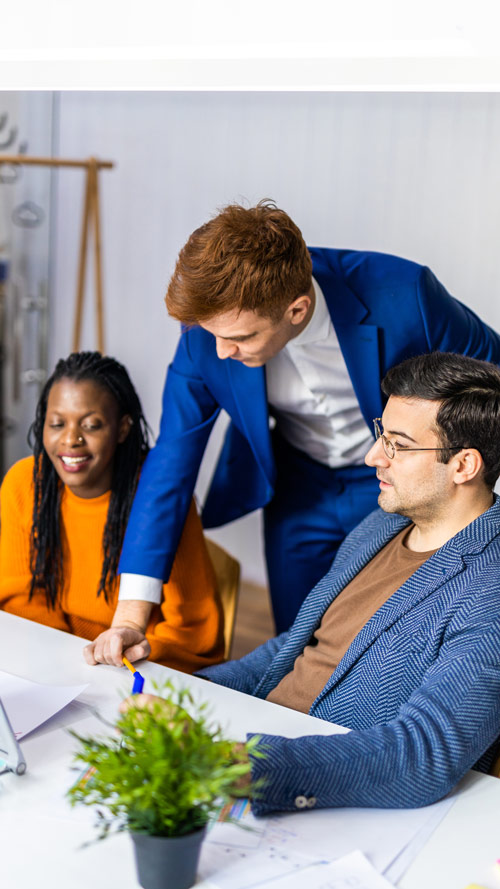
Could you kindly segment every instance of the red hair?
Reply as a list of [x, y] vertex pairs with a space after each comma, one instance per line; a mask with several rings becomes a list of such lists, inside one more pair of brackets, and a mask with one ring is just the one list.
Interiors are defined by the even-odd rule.
[[220, 314], [236, 309], [240, 311], [249, 310], [278, 322], [289, 304], [310, 290], [312, 278], [312, 263], [300, 230], [286, 213], [269, 200], [262, 200], [255, 207], [247, 208], [237, 204], [228, 205], [216, 216], [192, 233], [179, 255], [174, 273], [169, 284], [165, 301], [170, 315], [188, 325], [200, 323]]

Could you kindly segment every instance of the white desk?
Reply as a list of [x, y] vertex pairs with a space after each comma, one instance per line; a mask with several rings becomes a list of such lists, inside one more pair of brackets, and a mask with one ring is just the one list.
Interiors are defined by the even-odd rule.
[[[86, 666], [81, 653], [83, 640], [0, 612], [0, 669], [42, 683], [62, 685], [90, 684], [78, 700], [21, 742], [29, 770], [23, 776], [5, 775], [0, 778], [0, 889], [67, 889], [116, 889], [137, 889], [131, 843], [124, 834], [80, 850], [80, 844], [93, 836], [87, 808], [64, 809], [60, 799], [73, 780], [68, 769], [74, 742], [64, 729], [71, 726], [83, 734], [102, 731], [89, 709], [96, 706], [103, 715], [115, 719], [120, 698], [131, 689], [131, 676], [125, 669]], [[465, 889], [469, 882], [483, 883], [489, 889], [500, 889], [500, 879], [494, 864], [500, 856], [500, 780], [469, 773], [459, 789], [456, 803], [400, 882], [401, 889]], [[330, 734], [340, 729], [322, 721], [150, 663], [143, 663], [140, 671], [149, 679], [161, 681], [170, 676], [187, 683], [211, 703], [215, 719], [225, 727], [229, 736], [242, 740], [248, 730], [285, 734], [290, 737], [306, 734]]]

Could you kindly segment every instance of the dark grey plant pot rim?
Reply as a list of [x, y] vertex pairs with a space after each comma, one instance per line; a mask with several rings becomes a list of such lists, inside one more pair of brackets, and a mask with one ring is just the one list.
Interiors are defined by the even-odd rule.
[[170, 836], [154, 834], [151, 834], [144, 831], [134, 831], [127, 828], [126, 831], [131, 837], [150, 837], [151, 839], [164, 840], [182, 840], [188, 837], [194, 837], [203, 834], [207, 831], [207, 823], [201, 827], [182, 834], [177, 834]]

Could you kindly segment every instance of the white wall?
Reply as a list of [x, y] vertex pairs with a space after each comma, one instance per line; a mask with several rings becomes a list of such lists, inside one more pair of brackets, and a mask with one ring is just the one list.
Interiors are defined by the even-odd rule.
[[[272, 197], [295, 218], [309, 244], [379, 250], [398, 254], [429, 265], [452, 293], [475, 310], [489, 323], [500, 329], [498, 241], [500, 209], [500, 96], [491, 94], [255, 93], [61, 93], [59, 155], [73, 157], [97, 156], [117, 162], [115, 170], [101, 174], [107, 339], [107, 351], [126, 363], [139, 389], [149, 421], [157, 430], [164, 373], [178, 337], [178, 326], [167, 315], [162, 299], [179, 250], [192, 230], [227, 202]], [[70, 349], [83, 186], [82, 173], [66, 170], [59, 173], [57, 253], [51, 347], [52, 362]], [[212, 534], [242, 560], [245, 576], [262, 582], [264, 575], [258, 516], [251, 516]], [[95, 347], [91, 317], [87, 318], [83, 347]], [[206, 485], [208, 466], [202, 468], [201, 488]]]

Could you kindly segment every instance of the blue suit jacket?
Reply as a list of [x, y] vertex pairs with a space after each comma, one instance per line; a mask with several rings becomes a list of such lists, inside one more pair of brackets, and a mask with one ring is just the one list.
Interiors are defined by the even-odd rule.
[[[372, 617], [356, 637], [309, 711], [311, 715], [352, 728], [350, 734], [290, 739], [262, 734], [262, 744], [267, 748], [265, 759], [253, 761], [253, 778], [266, 777], [268, 784], [253, 809], [259, 814], [274, 810], [296, 810], [296, 796], [315, 797], [318, 806], [412, 807], [429, 804], [445, 795], [474, 763], [486, 771], [493, 757], [494, 748], [484, 755], [500, 736], [500, 501], [497, 497], [493, 506], [429, 558]], [[328, 574], [319, 582], [306, 599], [291, 629], [239, 660], [200, 671], [215, 682], [263, 698], [291, 670], [336, 595], [409, 520], [375, 510], [344, 541]]]
[[[275, 467], [269, 432], [269, 419], [264, 368], [249, 368], [236, 361], [218, 359], [213, 335], [196, 326], [183, 332], [165, 384], [161, 425], [157, 443], [146, 459], [128, 525], [119, 571], [168, 579], [193, 492], [206, 443], [221, 408], [232, 418], [202, 514], [205, 527], [216, 527], [269, 503], [274, 491]], [[468, 309], [451, 297], [428, 269], [408, 261], [383, 254], [312, 248], [313, 273], [322, 288], [363, 416], [371, 428], [372, 418], [381, 415], [383, 406], [380, 381], [390, 367], [408, 357], [435, 350], [453, 351], [500, 363], [500, 338]]]

